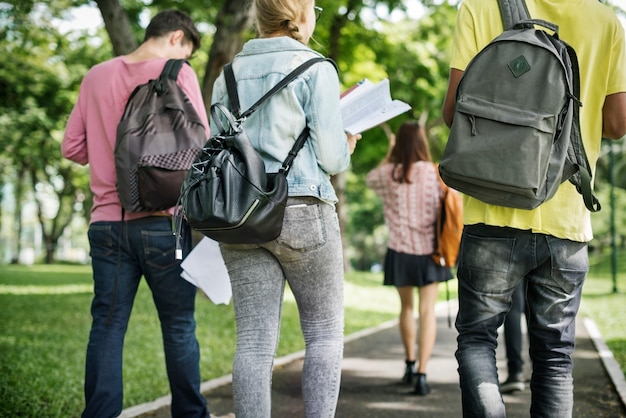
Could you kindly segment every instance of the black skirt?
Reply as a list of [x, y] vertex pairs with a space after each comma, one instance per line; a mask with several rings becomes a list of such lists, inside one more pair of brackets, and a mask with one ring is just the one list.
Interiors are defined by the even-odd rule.
[[451, 269], [437, 265], [430, 255], [416, 255], [400, 253], [388, 248], [385, 259], [384, 270], [384, 285], [400, 287], [401, 286], [415, 286], [419, 287], [436, 282], [441, 282], [449, 280], [453, 278]]

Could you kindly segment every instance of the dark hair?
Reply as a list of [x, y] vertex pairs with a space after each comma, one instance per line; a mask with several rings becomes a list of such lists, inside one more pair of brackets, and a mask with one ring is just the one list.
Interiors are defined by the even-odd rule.
[[412, 163], [419, 161], [432, 161], [431, 156], [426, 135], [425, 129], [413, 120], [402, 124], [397, 132], [395, 143], [392, 149], [388, 160], [395, 165], [392, 171], [392, 177], [394, 181], [401, 183], [411, 183], [408, 176], [410, 169]]
[[193, 44], [193, 52], [200, 48], [200, 35], [193, 21], [189, 15], [184, 12], [176, 10], [166, 10], [159, 13], [153, 17], [145, 31], [144, 42], [150, 38], [155, 38], [164, 36], [174, 31], [179, 30], [183, 31], [185, 39]]

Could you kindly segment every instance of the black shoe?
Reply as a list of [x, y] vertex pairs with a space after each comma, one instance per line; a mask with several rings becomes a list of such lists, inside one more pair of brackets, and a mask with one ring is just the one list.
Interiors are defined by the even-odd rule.
[[519, 375], [509, 375], [506, 381], [500, 384], [500, 393], [505, 394], [513, 393], [519, 391], [523, 391], [525, 388], [525, 383], [523, 375]]
[[417, 373], [416, 376], [416, 381], [415, 388], [413, 394], [420, 396], [424, 396], [430, 393], [432, 391], [431, 390], [427, 382], [426, 375], [427, 374], [421, 373]]
[[406, 367], [404, 375], [402, 378], [402, 384], [411, 385], [413, 385], [416, 374], [415, 363], [415, 361], [410, 361], [406, 360], [405, 363], [406, 363]]

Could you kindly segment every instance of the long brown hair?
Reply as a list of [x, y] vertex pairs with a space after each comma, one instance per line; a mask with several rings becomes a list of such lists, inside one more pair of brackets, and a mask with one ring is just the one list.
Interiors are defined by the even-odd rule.
[[397, 132], [395, 143], [389, 155], [389, 161], [395, 165], [392, 171], [392, 177], [394, 181], [401, 183], [412, 183], [408, 177], [412, 163], [420, 161], [432, 161], [425, 129], [417, 121], [410, 121], [402, 124]]

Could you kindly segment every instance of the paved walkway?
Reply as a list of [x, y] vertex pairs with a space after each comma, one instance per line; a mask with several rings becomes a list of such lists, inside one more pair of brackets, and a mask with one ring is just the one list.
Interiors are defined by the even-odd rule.
[[[340, 418], [461, 417], [461, 395], [458, 383], [457, 365], [454, 355], [456, 347], [456, 329], [447, 327], [447, 305], [438, 305], [438, 334], [435, 348], [429, 367], [428, 379], [432, 389], [431, 395], [423, 397], [408, 395], [410, 388], [396, 384], [404, 371], [404, 356], [396, 321], [346, 337], [341, 388], [336, 417]], [[626, 387], [623, 374], [605, 345], [598, 337], [594, 324], [580, 318], [577, 325], [576, 349], [574, 355], [575, 403], [574, 418], [626, 418]], [[300, 376], [303, 352], [299, 352], [277, 360], [273, 381], [273, 418], [293, 418], [302, 416], [300, 393]], [[233, 411], [230, 376], [203, 383], [203, 392], [207, 398], [213, 415], [224, 415]], [[164, 397], [154, 402], [137, 406], [124, 411], [121, 417], [162, 418], [169, 417], [169, 397]], [[530, 393], [528, 389], [512, 395], [504, 395], [508, 418], [529, 417]], [[497, 355], [499, 368], [506, 371], [506, 362], [501, 341]], [[456, 311], [456, 304], [454, 300], [449, 305], [453, 319]]]

